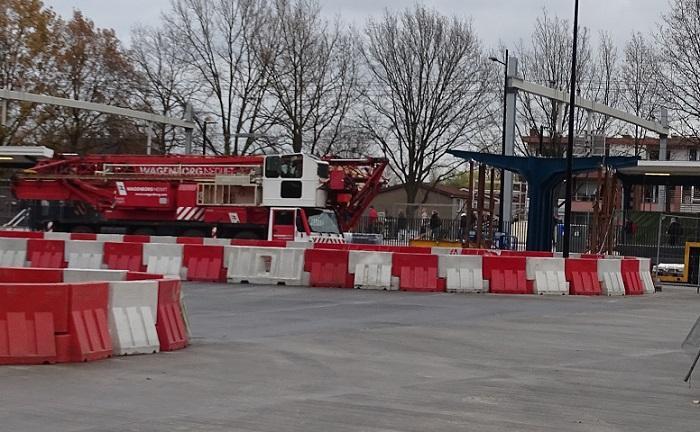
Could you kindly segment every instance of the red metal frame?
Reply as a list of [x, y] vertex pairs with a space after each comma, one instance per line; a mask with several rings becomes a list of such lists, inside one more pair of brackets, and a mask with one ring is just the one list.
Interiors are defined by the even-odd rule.
[[[216, 165], [246, 166], [263, 168], [264, 156], [204, 156], [176, 155], [156, 156], [134, 155], [99, 155], [75, 156], [57, 155], [56, 158], [39, 162], [36, 166], [17, 175], [13, 183], [13, 190], [18, 199], [39, 200], [79, 201], [89, 204], [109, 220], [176, 220], [174, 202], [152, 208], [124, 204], [116, 201], [118, 190], [116, 182], [152, 182], [169, 188], [168, 196], [178, 196], [178, 184], [193, 183], [215, 176], [211, 172], [178, 176], [144, 173], [128, 170], [129, 165], [136, 167], [147, 165], [195, 165], [199, 166]], [[332, 170], [342, 170], [344, 174], [342, 188], [328, 188], [328, 207], [336, 211], [342, 231], [346, 231], [355, 225], [383, 184], [383, 175], [388, 162], [383, 158], [343, 159], [329, 157], [324, 159]], [[220, 220], [222, 208], [207, 208], [206, 220]], [[123, 165], [128, 169], [116, 173], [104, 174], [105, 164], [114, 165]], [[259, 207], [245, 209], [256, 222], [263, 223]], [[229, 211], [235, 208], [226, 206]]]

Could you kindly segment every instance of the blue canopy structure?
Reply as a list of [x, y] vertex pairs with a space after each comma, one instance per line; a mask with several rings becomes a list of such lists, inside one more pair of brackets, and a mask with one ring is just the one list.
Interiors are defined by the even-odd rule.
[[[527, 238], [527, 250], [534, 251], [550, 251], [552, 247], [552, 235], [554, 231], [554, 205], [553, 194], [555, 187], [564, 181], [566, 172], [566, 158], [547, 158], [527, 156], [512, 156], [456, 150], [449, 150], [448, 153], [456, 157], [485, 164], [495, 168], [508, 170], [516, 173], [523, 177], [528, 183], [528, 192], [529, 204]], [[577, 157], [573, 159], [573, 172], [577, 173], [595, 170], [604, 164], [615, 169], [624, 167], [637, 166], [638, 157], [597, 157]]]

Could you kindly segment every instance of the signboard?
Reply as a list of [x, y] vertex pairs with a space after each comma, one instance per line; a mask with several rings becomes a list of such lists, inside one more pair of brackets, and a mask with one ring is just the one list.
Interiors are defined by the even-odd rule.
[[172, 206], [172, 188], [167, 184], [159, 184], [151, 182], [123, 181], [117, 181], [115, 191], [115, 204], [121, 207], [152, 208], [167, 208]]
[[255, 170], [255, 166], [247, 165], [214, 165], [194, 164], [190, 165], [174, 164], [165, 164], [156, 165], [152, 164], [136, 165], [112, 164], [104, 164], [104, 174], [136, 174], [149, 176], [176, 177], [205, 177], [230, 176], [245, 173], [247, 174]]

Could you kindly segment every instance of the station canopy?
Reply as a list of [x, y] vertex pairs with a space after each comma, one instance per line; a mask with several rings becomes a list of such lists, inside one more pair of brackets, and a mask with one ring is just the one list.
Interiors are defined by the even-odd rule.
[[635, 165], [617, 168], [618, 177], [627, 185], [642, 184], [668, 185], [671, 186], [695, 186], [700, 185], [700, 161], [653, 161], [641, 160]]
[[53, 150], [49, 148], [41, 146], [0, 146], [0, 168], [28, 168], [34, 166], [39, 160], [52, 158], [54, 154]]

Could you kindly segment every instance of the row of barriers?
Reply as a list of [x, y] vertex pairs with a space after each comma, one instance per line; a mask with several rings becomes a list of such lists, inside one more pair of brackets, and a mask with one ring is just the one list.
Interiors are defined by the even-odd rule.
[[149, 273], [195, 281], [285, 285], [417, 291], [480, 292], [516, 294], [633, 295], [654, 292], [649, 259], [584, 255], [566, 260], [551, 253], [529, 252], [498, 252], [475, 249], [458, 249], [319, 244], [303, 248], [293, 244], [281, 248], [276, 244], [233, 246], [168, 243], [164, 244], [77, 240], [59, 240], [12, 238], [0, 238], [0, 266], [56, 268], [106, 269]]
[[259, 246], [282, 247], [287, 246], [287, 242], [283, 240], [228, 239], [222, 238], [187, 237], [113, 234], [79, 233], [53, 232], [16, 230], [0, 230], [0, 238], [17, 238], [55, 240], [75, 240], [107, 242], [147, 243], [170, 244], [190, 244], [209, 245], [228, 246], [232, 245], [237, 246]]
[[94, 361], [117, 355], [143, 354], [182, 349], [188, 344], [187, 320], [182, 301], [180, 280], [163, 278], [159, 275], [136, 272], [100, 270], [0, 267], [0, 364], [35, 364]]

